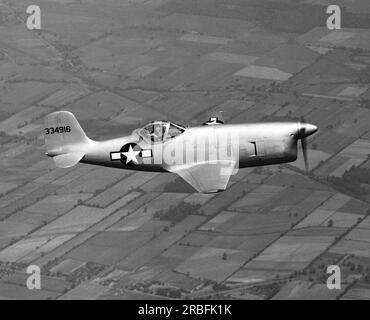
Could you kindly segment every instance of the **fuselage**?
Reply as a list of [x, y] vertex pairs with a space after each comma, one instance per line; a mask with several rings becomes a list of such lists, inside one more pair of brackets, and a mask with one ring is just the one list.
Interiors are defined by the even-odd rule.
[[[302, 124], [295, 122], [273, 122], [269, 123], [236, 124], [203, 126], [188, 128], [180, 135], [163, 141], [154, 142], [140, 135], [139, 129], [135, 130], [131, 135], [99, 142], [91, 140], [83, 146], [85, 154], [81, 162], [86, 163], [118, 168], [146, 171], [167, 171], [167, 166], [175, 164], [185, 164], [204, 161], [211, 159], [225, 160], [231, 158], [236, 159], [238, 168], [275, 164], [295, 161], [297, 157], [297, 148], [298, 132]], [[124, 155], [131, 155], [129, 147], [132, 147], [132, 159]], [[307, 130], [307, 135], [312, 134]]]

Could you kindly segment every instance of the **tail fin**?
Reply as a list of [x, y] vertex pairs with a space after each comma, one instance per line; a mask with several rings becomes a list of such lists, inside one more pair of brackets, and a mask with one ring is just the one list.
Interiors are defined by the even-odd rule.
[[85, 145], [91, 141], [86, 135], [75, 117], [71, 112], [65, 111], [58, 111], [50, 114], [45, 117], [45, 129], [44, 133], [45, 139], [46, 151], [47, 155], [54, 157], [54, 161], [58, 167], [69, 167], [74, 165], [80, 161], [85, 154], [83, 151]]

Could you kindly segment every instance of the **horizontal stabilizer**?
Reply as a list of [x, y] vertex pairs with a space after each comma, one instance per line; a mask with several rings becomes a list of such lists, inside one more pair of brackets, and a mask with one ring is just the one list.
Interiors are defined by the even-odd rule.
[[55, 156], [53, 158], [54, 161], [56, 166], [60, 168], [68, 168], [73, 166], [77, 164], [85, 155], [85, 153], [83, 152], [73, 152], [69, 153]]

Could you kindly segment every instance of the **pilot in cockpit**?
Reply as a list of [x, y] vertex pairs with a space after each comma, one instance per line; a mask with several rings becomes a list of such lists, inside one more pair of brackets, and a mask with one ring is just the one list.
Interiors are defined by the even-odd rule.
[[152, 140], [157, 141], [161, 141], [163, 137], [164, 131], [162, 127], [162, 124], [158, 124], [160, 123], [154, 125], [154, 132], [150, 135], [152, 136]]
[[175, 125], [171, 123], [163, 122], [156, 122], [149, 124], [140, 130], [140, 135], [145, 138], [149, 139], [153, 142], [160, 142], [169, 139], [171, 139], [177, 136], [183, 132], [184, 132], [184, 128], [178, 125]]
[[155, 123], [155, 124], [151, 126], [151, 130], [149, 132], [150, 139], [154, 142], [159, 142], [163, 140], [164, 135], [166, 127], [161, 123]]

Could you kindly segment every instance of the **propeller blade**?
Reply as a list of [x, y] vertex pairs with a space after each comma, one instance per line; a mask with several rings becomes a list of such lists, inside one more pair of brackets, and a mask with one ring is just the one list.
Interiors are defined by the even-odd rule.
[[307, 153], [307, 142], [306, 138], [302, 138], [301, 141], [303, 157], [304, 157], [305, 169], [308, 173], [309, 169]]
[[[299, 133], [301, 141], [302, 151], [304, 160], [305, 168], [306, 172], [310, 171], [309, 170], [308, 158], [307, 153], [307, 144], [306, 131], [306, 127], [303, 125]], [[302, 113], [301, 112], [300, 120], [301, 124], [307, 124], [306, 123], [306, 122]]]

